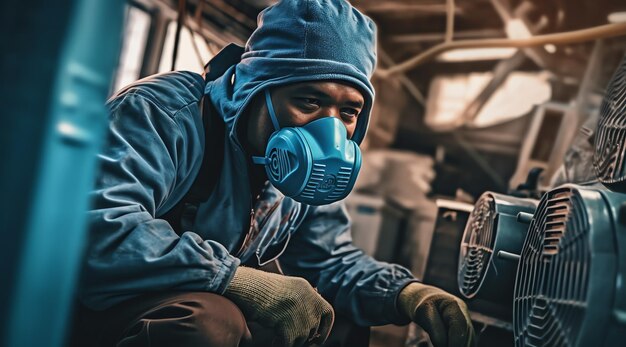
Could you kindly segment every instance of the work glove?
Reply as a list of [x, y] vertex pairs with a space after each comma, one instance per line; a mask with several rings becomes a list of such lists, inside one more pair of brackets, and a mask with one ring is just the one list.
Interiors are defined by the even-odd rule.
[[286, 276], [240, 266], [236, 271], [232, 280], [223, 295], [231, 300], [240, 308], [247, 320], [253, 321], [267, 329], [273, 330], [275, 337], [273, 341], [273, 346], [303, 346], [311, 344], [323, 344], [329, 335], [334, 319], [334, 313], [331, 305], [303, 278]]
[[436, 347], [465, 347], [474, 345], [474, 332], [473, 327], [466, 304], [460, 299], [436, 287], [419, 283], [411, 283], [400, 292], [397, 303], [399, 310], [420, 326], [428, 333], [432, 343]]

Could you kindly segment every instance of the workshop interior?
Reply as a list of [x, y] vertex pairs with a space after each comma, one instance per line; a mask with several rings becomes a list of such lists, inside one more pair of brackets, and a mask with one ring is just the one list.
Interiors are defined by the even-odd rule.
[[[626, 1], [620, 0], [353, 0], [349, 3], [374, 20], [378, 28], [377, 66], [372, 79], [376, 94], [367, 136], [361, 145], [362, 167], [354, 188], [344, 201], [351, 217], [353, 243], [378, 260], [405, 265], [418, 279], [464, 299], [469, 308], [478, 346], [623, 346], [626, 342]], [[0, 64], [2, 75], [0, 149], [3, 164], [0, 176], [2, 241], [0, 245], [0, 336], [3, 346], [65, 346], [79, 266], [85, 240], [87, 197], [97, 170], [95, 156], [104, 140], [107, 98], [125, 86], [147, 76], [174, 70], [204, 71], [205, 64], [229, 43], [244, 44], [257, 25], [257, 15], [276, 0], [89, 0], [27, 1], [7, 0], [1, 5], [2, 44]], [[372, 327], [369, 346], [432, 346], [427, 335], [417, 324]]]

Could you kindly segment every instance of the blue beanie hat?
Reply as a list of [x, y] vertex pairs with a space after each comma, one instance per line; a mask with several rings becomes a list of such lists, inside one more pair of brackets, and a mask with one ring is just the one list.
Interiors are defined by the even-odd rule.
[[223, 112], [236, 111], [231, 113], [234, 123], [253, 96], [267, 88], [277, 86], [306, 81], [337, 80], [348, 82], [363, 93], [365, 104], [357, 122], [356, 129], [352, 139], [358, 143], [365, 137], [374, 98], [374, 89], [369, 80], [376, 66], [376, 27], [372, 20], [361, 13], [344, 0], [283, 0], [265, 9], [258, 15], [258, 27], [249, 38], [240, 61], [234, 69], [234, 81], [230, 81], [230, 91], [227, 100], [213, 100]]

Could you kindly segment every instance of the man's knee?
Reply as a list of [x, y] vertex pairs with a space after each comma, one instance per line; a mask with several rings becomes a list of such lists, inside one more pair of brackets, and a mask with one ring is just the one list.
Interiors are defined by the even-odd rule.
[[152, 346], [169, 346], [173, 345], [198, 346], [239, 346], [241, 342], [249, 339], [250, 334], [244, 316], [235, 304], [222, 296], [210, 293], [187, 293], [176, 297], [172, 300], [149, 311], [133, 324], [118, 346], [133, 346], [147, 342]]
[[213, 342], [215, 346], [238, 346], [241, 340], [249, 337], [249, 333], [245, 318], [239, 308], [232, 302], [222, 296], [210, 293], [198, 293], [197, 298], [181, 303], [190, 308], [195, 313], [190, 318], [193, 323], [198, 329], [202, 331], [202, 335], [206, 335], [206, 339]]

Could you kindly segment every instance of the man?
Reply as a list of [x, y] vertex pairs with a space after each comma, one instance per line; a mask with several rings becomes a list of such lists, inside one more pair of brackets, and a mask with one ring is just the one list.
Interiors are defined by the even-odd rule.
[[[428, 333], [436, 346], [467, 346], [474, 335], [464, 302], [438, 289], [421, 284], [404, 267], [375, 261], [351, 244], [349, 220], [341, 200], [350, 191], [361, 163], [358, 145], [365, 135], [375, 93], [369, 79], [375, 66], [375, 23], [342, 0], [285, 0], [263, 11], [244, 51], [230, 45], [208, 63], [206, 80], [194, 73], [178, 72], [151, 77], [126, 88], [109, 102], [111, 112], [107, 146], [100, 155], [101, 172], [92, 195], [94, 204], [90, 213], [90, 236], [80, 290], [81, 306], [75, 335], [90, 345], [151, 346], [224, 346], [253, 345], [298, 346], [325, 342], [337, 311], [363, 326], [417, 321]], [[255, 269], [279, 257], [284, 275]], [[204, 198], [193, 195], [204, 190]]]

